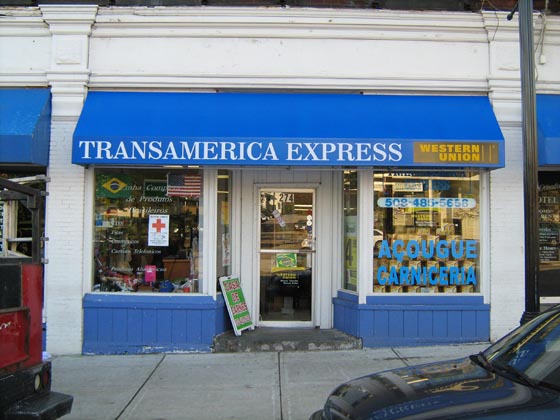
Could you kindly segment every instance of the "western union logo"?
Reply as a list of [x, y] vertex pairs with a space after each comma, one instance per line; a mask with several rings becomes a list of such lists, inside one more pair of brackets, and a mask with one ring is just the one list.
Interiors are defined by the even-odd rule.
[[499, 164], [499, 144], [495, 142], [473, 143], [462, 143], [454, 142], [450, 143], [438, 142], [414, 142], [414, 163], [459, 164]]
[[114, 194], [116, 194], [121, 191], [121, 190], [127, 186], [128, 185], [119, 179], [114, 177], [102, 184], [103, 188]]

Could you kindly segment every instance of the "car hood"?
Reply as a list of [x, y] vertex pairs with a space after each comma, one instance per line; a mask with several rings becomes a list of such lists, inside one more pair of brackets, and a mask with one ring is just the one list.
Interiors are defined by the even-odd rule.
[[392, 370], [362, 377], [343, 384], [334, 390], [325, 404], [325, 413], [332, 413], [326, 418], [339, 419], [369, 420], [388, 419], [409, 419], [490, 418], [501, 418], [501, 414], [508, 419], [517, 418], [515, 413], [525, 413], [518, 418], [525, 418], [529, 412], [539, 411], [538, 418], [554, 418], [558, 418], [560, 407], [557, 394], [551, 391], [528, 387], [486, 370], [474, 363], [468, 358]]

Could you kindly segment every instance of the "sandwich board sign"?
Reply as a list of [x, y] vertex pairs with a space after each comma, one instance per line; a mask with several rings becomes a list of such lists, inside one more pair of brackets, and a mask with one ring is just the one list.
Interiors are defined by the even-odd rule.
[[225, 302], [233, 325], [234, 331], [236, 336], [240, 336], [242, 331], [246, 329], [255, 329], [244, 297], [239, 278], [231, 276], [219, 278], [220, 283]]

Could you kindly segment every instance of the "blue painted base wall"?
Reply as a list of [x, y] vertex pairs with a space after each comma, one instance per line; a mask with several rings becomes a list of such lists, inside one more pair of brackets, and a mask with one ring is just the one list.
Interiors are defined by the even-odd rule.
[[222, 295], [215, 300], [211, 297], [198, 295], [188, 296], [153, 296], [110, 294], [93, 294], [85, 294], [83, 301], [84, 321], [83, 354], [136, 354], [170, 352], [210, 352], [214, 336], [232, 328]]
[[[84, 315], [83, 354], [138, 354], [168, 352], [211, 352], [214, 337], [232, 328], [222, 295], [215, 300], [208, 296], [153, 296], [87, 293], [83, 299]], [[483, 303], [482, 296], [369, 296], [365, 304], [359, 304], [357, 295], [340, 291], [334, 300], [334, 328], [361, 338], [365, 347], [408, 346], [490, 341], [490, 306]]]
[[400, 296], [368, 296], [365, 304], [358, 304], [358, 296], [340, 291], [334, 301], [334, 328], [361, 338], [365, 347], [407, 346], [462, 343], [471, 342], [488, 342], [490, 335], [490, 305], [484, 304], [482, 296], [447, 295], [443, 296], [420, 296], [416, 295]]

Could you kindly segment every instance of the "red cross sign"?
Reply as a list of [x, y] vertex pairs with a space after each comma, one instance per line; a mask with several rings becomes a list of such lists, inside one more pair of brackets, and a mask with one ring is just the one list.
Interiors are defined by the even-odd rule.
[[161, 230], [165, 228], [166, 226], [166, 224], [162, 222], [160, 218], [158, 218], [155, 223], [152, 223], [152, 228], [155, 228], [158, 233], [161, 233]]
[[169, 230], [170, 220], [169, 215], [149, 215], [148, 230], [148, 246], [169, 246]]

